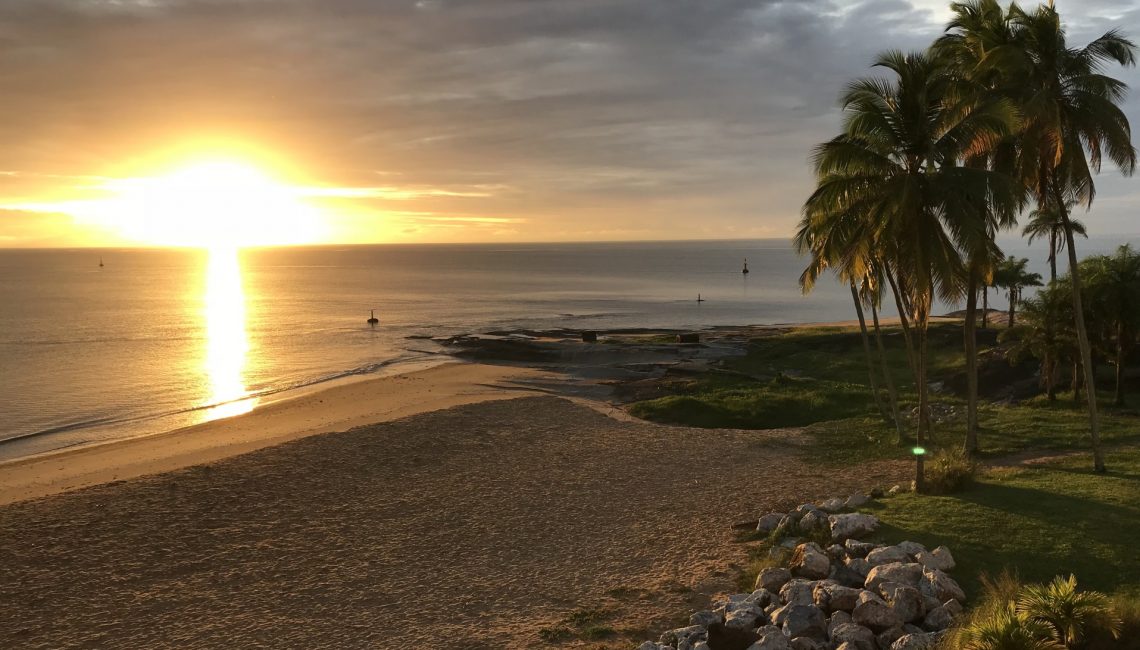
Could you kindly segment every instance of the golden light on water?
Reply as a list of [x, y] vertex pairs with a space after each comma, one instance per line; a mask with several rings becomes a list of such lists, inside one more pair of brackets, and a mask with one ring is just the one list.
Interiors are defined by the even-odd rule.
[[214, 247], [209, 250], [206, 272], [204, 314], [206, 331], [205, 370], [209, 384], [209, 395], [205, 403], [218, 405], [205, 410], [205, 419], [209, 421], [246, 413], [256, 406], [258, 398], [249, 398], [244, 377], [250, 345], [247, 333], [245, 301], [238, 250], [233, 247]]

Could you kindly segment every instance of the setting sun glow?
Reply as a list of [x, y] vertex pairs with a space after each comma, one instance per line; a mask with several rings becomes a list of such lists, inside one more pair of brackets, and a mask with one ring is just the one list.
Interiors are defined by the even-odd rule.
[[318, 242], [322, 234], [322, 220], [317, 210], [303, 201], [298, 190], [275, 180], [252, 165], [230, 161], [213, 161], [193, 164], [161, 175], [108, 181], [105, 186], [112, 196], [99, 202], [97, 217], [132, 240], [151, 245], [216, 248], [301, 244]]

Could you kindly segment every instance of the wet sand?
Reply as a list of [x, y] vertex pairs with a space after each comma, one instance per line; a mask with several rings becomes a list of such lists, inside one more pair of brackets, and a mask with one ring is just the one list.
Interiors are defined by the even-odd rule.
[[[733, 542], [731, 523], [769, 509], [900, 481], [910, 466], [885, 462], [839, 472], [814, 466], [798, 453], [799, 430], [754, 431], [689, 429], [622, 420], [556, 397], [518, 397], [493, 387], [497, 401], [461, 405], [334, 433], [311, 433], [290, 441], [256, 435], [197, 457], [209, 463], [0, 506], [0, 608], [4, 613], [0, 646], [13, 648], [142, 647], [516, 648], [544, 646], [539, 632], [558, 626], [576, 608], [604, 608], [619, 637], [599, 642], [568, 641], [561, 647], [627, 647], [696, 608], [707, 595], [730, 588], [735, 565], [745, 560], [745, 546]], [[240, 455], [228, 454], [244, 443], [262, 448]]]

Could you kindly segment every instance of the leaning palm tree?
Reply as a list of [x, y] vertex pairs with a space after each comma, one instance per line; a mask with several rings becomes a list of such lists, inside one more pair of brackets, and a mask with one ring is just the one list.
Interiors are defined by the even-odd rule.
[[867, 78], [850, 83], [841, 100], [845, 114], [843, 134], [817, 147], [812, 157], [819, 184], [803, 208], [803, 224], [821, 224], [846, 214], [868, 229], [897, 297], [916, 339], [916, 385], [919, 395], [918, 445], [930, 432], [926, 375], [928, 325], [934, 299], [956, 300], [962, 295], [967, 274], [962, 255], [995, 247], [987, 227], [989, 214], [1011, 214], [1017, 210], [1017, 192], [1010, 178], [983, 168], [962, 166], [960, 161], [989, 147], [1011, 131], [1017, 120], [1007, 105], [1000, 103], [979, 103], [955, 86], [956, 80], [938, 60], [923, 53], [887, 52], [874, 64], [893, 73], [891, 79]]
[[[1033, 210], [1029, 215], [1029, 220], [1022, 232], [1028, 239], [1029, 245], [1037, 238], [1047, 239], [1049, 248], [1048, 261], [1050, 265], [1050, 282], [1056, 282], [1058, 278], [1057, 269], [1057, 254], [1063, 250], [1068, 237], [1059, 211], [1050, 204], [1046, 207]], [[1087, 233], [1083, 223], [1070, 217], [1069, 226], [1073, 233], [1087, 238]], [[1076, 203], [1070, 201], [1064, 208], [1070, 212]]]
[[1070, 200], [1089, 208], [1095, 196], [1094, 174], [1099, 172], [1105, 157], [1126, 174], [1134, 172], [1137, 154], [1131, 143], [1130, 124], [1120, 105], [1128, 89], [1125, 83], [1104, 74], [1105, 65], [1113, 63], [1125, 66], [1135, 65], [1135, 45], [1116, 30], [1109, 31], [1082, 48], [1069, 47], [1061, 20], [1051, 1], [1029, 13], [1012, 3], [1008, 13], [1015, 36], [1016, 49], [1004, 51], [1002, 63], [1007, 89], [1021, 111], [1023, 122], [1020, 144], [1021, 175], [1034, 192], [1040, 211], [1052, 207], [1058, 211], [1068, 255], [1078, 341], [1088, 405], [1095, 471], [1104, 472], [1105, 467], [1100, 445], [1099, 427], [1091, 351], [1082, 302], [1082, 284], [1073, 236], [1075, 231], [1066, 206]]

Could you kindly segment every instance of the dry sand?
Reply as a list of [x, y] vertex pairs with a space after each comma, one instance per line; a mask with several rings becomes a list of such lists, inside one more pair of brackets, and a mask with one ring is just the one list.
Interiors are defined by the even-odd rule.
[[730, 523], [772, 508], [901, 480], [910, 465], [884, 462], [841, 472], [814, 467], [797, 455], [798, 431], [698, 430], [614, 419], [561, 398], [529, 397], [458, 406], [343, 432], [309, 436], [215, 462], [0, 507], [0, 611], [4, 611], [0, 647], [62, 648], [225, 647], [517, 648], [542, 646], [540, 630], [558, 627], [575, 609], [603, 607], [607, 624], [627, 634], [603, 643], [624, 647], [684, 618], [718, 590], [730, 588], [734, 566], [746, 557], [743, 545], [734, 543]]
[[529, 392], [507, 388], [509, 381], [541, 377], [549, 374], [521, 368], [461, 363], [450, 363], [414, 373], [357, 381], [266, 405], [247, 414], [188, 427], [163, 434], [61, 451], [14, 462], [0, 463], [0, 504], [50, 495], [78, 488], [159, 473], [221, 459], [314, 434], [337, 431], [469, 403], [521, 396]]

